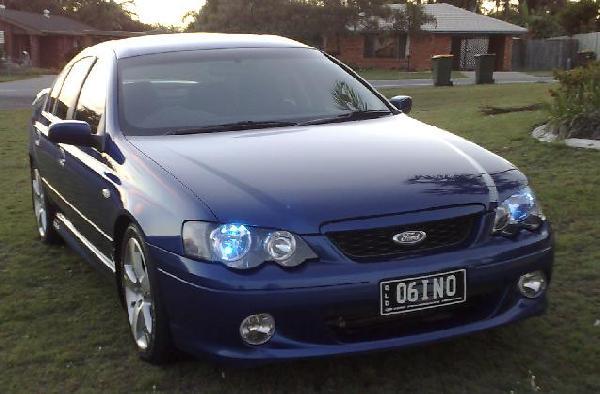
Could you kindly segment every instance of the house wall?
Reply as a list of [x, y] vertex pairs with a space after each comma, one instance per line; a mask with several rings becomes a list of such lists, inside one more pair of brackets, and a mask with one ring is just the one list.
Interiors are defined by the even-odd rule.
[[435, 55], [451, 54], [452, 39], [452, 35], [432, 34], [423, 34], [421, 35], [411, 37], [410, 50], [411, 57], [410, 60], [411, 65], [410, 66], [411, 71], [420, 71], [429, 70], [432, 68], [431, 57]]
[[364, 58], [364, 51], [365, 40], [363, 35], [358, 34], [350, 35], [335, 37], [329, 37], [326, 39], [325, 50], [338, 58], [345, 63], [352, 66], [366, 68], [403, 69], [401, 70], [419, 71], [431, 69], [431, 56], [439, 54], [448, 54], [451, 50], [451, 35], [427, 34], [409, 37], [409, 50], [410, 58], [401, 59], [387, 58]]
[[16, 42], [16, 34], [23, 34], [26, 32], [21, 29], [0, 20], [0, 30], [4, 31], [5, 44], [4, 45], [5, 57], [12, 59], [16, 59], [15, 56], [19, 57], [19, 49], [23, 43], [19, 42]]
[[40, 35], [30, 34], [24, 30], [0, 20], [0, 30], [4, 31], [5, 41], [4, 48], [6, 57], [13, 62], [20, 62], [22, 51], [27, 51], [30, 55], [32, 66], [36, 67], [51, 68], [60, 68], [73, 56], [82, 49], [90, 44], [95, 40], [91, 37], [87, 37], [68, 35]]
[[40, 66], [46, 68], [60, 68], [82, 49], [82, 38], [78, 36], [54, 35], [49, 36], [43, 36], [40, 40], [41, 59]]
[[496, 53], [496, 60], [495, 71], [512, 71], [512, 58], [513, 38], [510, 36], [501, 35], [497, 36], [490, 36], [490, 41], [488, 53]]
[[331, 54], [350, 66], [364, 68], [406, 69], [407, 60], [403, 59], [383, 58], [364, 58], [365, 39], [363, 35], [357, 34], [351, 34], [353, 35], [335, 36], [327, 37], [325, 41], [325, 51]]
[[[422, 34], [410, 37], [409, 49], [410, 59], [364, 58], [364, 35], [357, 34], [335, 37], [328, 37], [325, 42], [325, 50], [345, 63], [351, 66], [363, 68], [373, 68], [396, 69], [415, 71], [423, 71], [432, 69], [431, 56], [452, 53], [452, 34]], [[511, 36], [501, 35], [492, 35], [490, 39], [490, 45], [488, 53], [496, 53], [496, 71], [510, 71], [512, 63], [512, 52], [513, 40]]]

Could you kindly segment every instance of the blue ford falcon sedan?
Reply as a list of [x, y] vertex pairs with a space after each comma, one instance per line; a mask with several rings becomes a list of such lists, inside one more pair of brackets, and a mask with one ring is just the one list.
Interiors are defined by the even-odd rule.
[[144, 360], [155, 363], [165, 362], [176, 349], [224, 363], [247, 365], [280, 360], [357, 353], [430, 343], [499, 326], [543, 313], [554, 258], [551, 229], [525, 176], [508, 161], [460, 137], [408, 117], [411, 97], [397, 96], [389, 101], [343, 64], [320, 51], [291, 40], [270, 35], [174, 34], [106, 42], [84, 50], [63, 69], [51, 88], [36, 99], [29, 149], [34, 213], [42, 242], [64, 241], [115, 281], [137, 351]]

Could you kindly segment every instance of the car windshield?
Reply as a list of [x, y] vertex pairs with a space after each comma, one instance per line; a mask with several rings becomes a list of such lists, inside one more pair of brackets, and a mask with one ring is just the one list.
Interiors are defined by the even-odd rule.
[[379, 116], [392, 114], [387, 104], [363, 84], [316, 49], [304, 48], [238, 48], [172, 52], [134, 57], [120, 60], [118, 68], [119, 104], [119, 119], [124, 133], [131, 135], [156, 135], [201, 132], [216, 132], [245, 128], [282, 126], [303, 123], [326, 123], [330, 121], [357, 120], [356, 114], [369, 114]]

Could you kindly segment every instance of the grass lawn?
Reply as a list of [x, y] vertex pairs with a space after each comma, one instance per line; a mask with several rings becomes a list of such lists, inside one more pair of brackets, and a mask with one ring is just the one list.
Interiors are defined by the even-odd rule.
[[[471, 87], [405, 89], [400, 92], [414, 96], [414, 116], [464, 136], [511, 160], [529, 176], [557, 233], [557, 249], [554, 280], [551, 286], [549, 311], [546, 315], [514, 325], [436, 345], [358, 356], [293, 362], [245, 370], [227, 371], [224, 379], [218, 369], [201, 361], [185, 359], [167, 367], [154, 367], [139, 361], [133, 351], [124, 313], [120, 308], [113, 284], [98, 274], [77, 256], [64, 247], [47, 247], [38, 242], [31, 208], [28, 163], [26, 150], [28, 111], [0, 111], [0, 183], [2, 187], [0, 200], [0, 392], [83, 391], [165, 391], [250, 392], [327, 392], [362, 393], [369, 391], [524, 393], [536, 391], [566, 393], [600, 392], [600, 322], [600, 288], [600, 152], [574, 149], [535, 141], [528, 136], [532, 126], [544, 120], [544, 113], [537, 111], [485, 116], [477, 111], [481, 105], [512, 106], [539, 103], [547, 97], [547, 86], [527, 84]], [[388, 89], [387, 95], [401, 93]]]
[[56, 73], [51, 70], [44, 69], [38, 68], [30, 68], [32, 69], [20, 70], [15, 70], [8, 72], [4, 70], [0, 71], [0, 83], [5, 82], [26, 79], [37, 77], [42, 75]]
[[[357, 71], [359, 75], [368, 80], [386, 80], [419, 79], [432, 79], [432, 74], [430, 71], [418, 72], [408, 72], [395, 70], [381, 69], [366, 69]], [[459, 78], [466, 78], [466, 76], [459, 71], [452, 71], [452, 78], [458, 79]]]

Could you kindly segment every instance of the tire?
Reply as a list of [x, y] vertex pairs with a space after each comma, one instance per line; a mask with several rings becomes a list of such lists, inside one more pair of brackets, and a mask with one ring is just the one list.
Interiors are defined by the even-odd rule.
[[153, 364], [162, 364], [171, 360], [174, 353], [170, 337], [168, 318], [162, 303], [158, 284], [156, 267], [150, 259], [141, 229], [136, 224], [130, 224], [124, 234], [120, 247], [119, 269], [120, 277], [119, 283], [123, 304], [125, 308], [132, 338], [141, 359]]
[[32, 195], [32, 204], [40, 239], [43, 243], [50, 244], [58, 244], [62, 242], [62, 239], [52, 224], [55, 218], [56, 211], [52, 204], [49, 201], [39, 171], [35, 166], [31, 166], [31, 173]]

